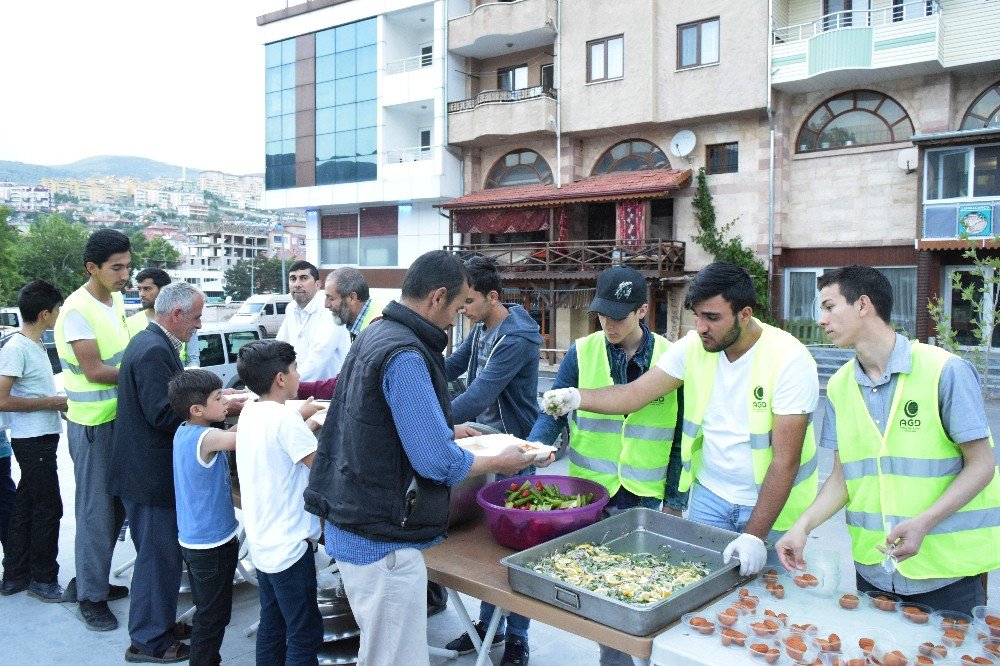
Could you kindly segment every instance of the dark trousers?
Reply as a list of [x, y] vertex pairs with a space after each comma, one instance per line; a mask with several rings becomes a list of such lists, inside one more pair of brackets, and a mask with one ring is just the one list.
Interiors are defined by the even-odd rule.
[[[8, 526], [16, 494], [16, 487], [12, 479], [11, 472], [11, 456], [0, 457], [0, 544], [6, 553], [8, 532]], [[6, 440], [6, 434], [1, 435]]]
[[182, 557], [188, 568], [191, 590], [196, 609], [192, 623], [191, 649], [189, 661], [192, 666], [218, 666], [221, 662], [220, 652], [225, 630], [231, 619], [234, 574], [237, 566], [239, 543], [235, 537], [225, 544], [207, 549], [192, 549], [181, 547]]
[[[911, 595], [901, 595], [895, 592], [903, 601], [923, 604], [937, 610], [959, 611], [970, 615], [974, 606], [986, 604], [986, 581], [983, 574], [963, 578], [953, 583], [927, 593]], [[861, 575], [856, 573], [856, 579], [857, 589], [862, 592], [878, 590], [864, 579]]]
[[29, 578], [40, 583], [56, 582], [59, 568], [57, 563], [59, 526], [63, 511], [57, 472], [57, 451], [59, 435], [54, 434], [37, 437], [12, 440], [14, 455], [21, 471], [10, 521], [8, 538], [3, 557], [4, 580], [24, 580]]
[[323, 623], [317, 606], [317, 583], [313, 551], [310, 546], [297, 562], [284, 571], [270, 574], [258, 570], [260, 606], [260, 622], [258, 627], [256, 645], [256, 664], [266, 666], [279, 665], [294, 666], [318, 664], [317, 651], [323, 641]]
[[129, 606], [129, 633], [133, 647], [144, 654], [159, 655], [174, 642], [173, 631], [175, 624], [182, 565], [175, 508], [150, 506], [125, 499], [124, 503], [129, 523], [129, 529], [136, 552]]

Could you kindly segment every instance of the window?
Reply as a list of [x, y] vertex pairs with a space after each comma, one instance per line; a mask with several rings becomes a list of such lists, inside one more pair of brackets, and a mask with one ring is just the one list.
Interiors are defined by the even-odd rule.
[[923, 3], [918, 0], [892, 0], [892, 22], [898, 22], [932, 15], [934, 12], [934, 5], [933, 0], [925, 0]]
[[540, 80], [541, 86], [545, 89], [554, 89], [554, 67], [551, 63], [549, 64], [541, 65], [540, 70]]
[[286, 40], [265, 45], [265, 139], [266, 143], [265, 180], [265, 189], [280, 189], [295, 187], [295, 122], [296, 38]]
[[432, 45], [426, 45], [421, 47], [420, 51], [421, 59], [421, 67], [426, 67], [431, 65], [433, 61], [433, 49]]
[[980, 95], [971, 106], [965, 115], [961, 127], [964, 130], [992, 128], [1000, 128], [1000, 81]]
[[711, 174], [734, 173], [738, 171], [738, 142], [727, 143], [710, 145], [706, 147], [706, 172]]
[[633, 139], [616, 144], [606, 151], [597, 161], [591, 175], [614, 172], [635, 171], [663, 168], [670, 168], [670, 164], [664, 153], [653, 143], [639, 139]]
[[276, 302], [276, 311], [278, 315], [284, 315], [286, 311], [288, 304], [287, 302]]
[[534, 151], [524, 150], [509, 153], [496, 162], [488, 174], [485, 185], [485, 189], [511, 186], [535, 184], [553, 184], [553, 178], [551, 170], [544, 158]]
[[930, 150], [926, 153], [925, 200], [957, 199], [973, 197], [1000, 197], [1000, 145], [994, 144], [981, 146]]
[[422, 154], [428, 154], [430, 151], [432, 135], [432, 129], [419, 129], [419, 143]]
[[[983, 277], [972, 272], [972, 266], [953, 266], [945, 267], [944, 290], [945, 310], [948, 315], [952, 328], [955, 332], [955, 341], [961, 346], [979, 346], [976, 330], [979, 325], [989, 326], [988, 317], [994, 312], [997, 305], [989, 290], [983, 291]], [[982, 308], [978, 313], [975, 306], [963, 297], [963, 288], [972, 288], [973, 294], [982, 299]], [[1000, 325], [994, 325], [990, 333], [991, 347], [1000, 347]], [[988, 267], [984, 269], [986, 279], [993, 280], [996, 269]]]
[[264, 306], [263, 313], [264, 316], [274, 316], [274, 309], [272, 304], [269, 303]]
[[623, 48], [624, 40], [623, 35], [619, 35], [592, 41], [587, 43], [587, 81], [592, 82], [621, 78], [623, 74]]
[[199, 345], [200, 363], [203, 367], [207, 366], [222, 365], [226, 363], [222, 340], [221, 336], [217, 334], [199, 334], [198, 341]]
[[259, 339], [257, 331], [239, 331], [241, 332], [225, 333], [227, 349], [230, 358], [235, 360], [240, 349], [245, 345]]
[[719, 38], [720, 22], [717, 18], [677, 26], [677, 65], [678, 69], [710, 64], [719, 62]]
[[824, 31], [842, 28], [852, 27], [853, 23], [852, 0], [823, 0], [823, 9], [822, 28]]
[[320, 260], [324, 264], [350, 264], [362, 266], [396, 266], [398, 262], [398, 210], [396, 206], [362, 208], [358, 214], [326, 215], [321, 218]]
[[528, 72], [526, 64], [514, 67], [499, 69], [497, 73], [497, 89], [500, 90], [510, 91], [528, 88], [527, 77]]
[[853, 146], [889, 143], [908, 140], [913, 133], [913, 126], [905, 110], [893, 99], [879, 92], [867, 90], [858, 90], [844, 93], [826, 100], [811, 113], [800, 131], [797, 142], [797, 152], [807, 152]]

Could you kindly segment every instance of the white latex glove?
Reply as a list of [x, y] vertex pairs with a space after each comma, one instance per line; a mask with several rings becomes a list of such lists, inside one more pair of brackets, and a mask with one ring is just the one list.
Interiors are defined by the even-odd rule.
[[543, 411], [552, 416], [562, 416], [578, 408], [581, 403], [580, 391], [576, 388], [570, 387], [568, 388], [554, 389], [545, 392], [543, 396]]
[[743, 577], [757, 574], [765, 565], [767, 557], [767, 551], [764, 542], [759, 538], [751, 534], [743, 533], [729, 544], [723, 552], [724, 563], [728, 564], [734, 555], [740, 560], [740, 573]]

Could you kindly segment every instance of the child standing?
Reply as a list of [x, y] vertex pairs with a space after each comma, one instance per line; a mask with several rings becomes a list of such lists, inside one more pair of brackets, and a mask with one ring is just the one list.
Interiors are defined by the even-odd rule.
[[0, 410], [10, 413], [13, 452], [22, 472], [11, 514], [3, 561], [3, 581], [0, 585], [0, 594], [9, 595], [28, 589], [28, 594], [44, 602], [57, 603], [63, 600], [63, 590], [57, 580], [59, 568], [57, 563], [59, 526], [63, 510], [57, 473], [57, 447], [62, 428], [60, 413], [67, 410], [67, 397], [57, 395], [52, 368], [41, 338], [56, 322], [63, 299], [59, 290], [47, 282], [36, 280], [24, 286], [18, 294], [18, 304], [23, 320], [21, 328], [0, 351]]
[[234, 574], [237, 566], [239, 546], [237, 535], [239, 528], [233, 505], [230, 472], [226, 451], [235, 449], [236, 433], [211, 427], [226, 418], [226, 402], [222, 394], [222, 382], [214, 373], [193, 368], [178, 374], [168, 384], [168, 398], [173, 411], [186, 420], [175, 433], [173, 448], [173, 471], [179, 540], [183, 560], [187, 564], [192, 594], [196, 609], [192, 622], [190, 661], [191, 666], [216, 666], [221, 663], [220, 651], [226, 627], [231, 619]]
[[256, 663], [261, 664], [317, 664], [317, 651], [323, 640], [323, 626], [317, 603], [317, 585], [313, 545], [320, 535], [319, 519], [305, 511], [303, 496], [317, 444], [313, 431], [320, 427], [313, 419], [304, 423], [301, 415], [285, 406], [285, 401], [296, 398], [299, 382], [293, 346], [285, 342], [269, 340], [247, 344], [239, 350], [237, 371], [248, 389], [259, 395], [259, 401], [247, 403], [240, 414], [237, 451], [244, 525], [250, 554], [258, 574], [261, 613], [256, 645]]

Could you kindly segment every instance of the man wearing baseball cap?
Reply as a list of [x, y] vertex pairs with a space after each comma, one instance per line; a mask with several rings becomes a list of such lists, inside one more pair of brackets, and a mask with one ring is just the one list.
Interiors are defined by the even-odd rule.
[[[677, 492], [681, 468], [680, 429], [676, 427], [681, 391], [677, 391], [630, 411], [611, 416], [578, 409], [570, 423], [569, 472], [571, 476], [589, 479], [602, 484], [612, 497], [605, 510], [610, 515], [638, 506], [662, 510], [679, 516], [687, 503], [687, 493]], [[650, 331], [643, 321], [648, 311], [646, 280], [637, 270], [622, 266], [609, 268], [600, 274], [589, 312], [597, 314], [602, 330], [577, 340], [571, 344], [555, 378], [553, 389], [594, 389], [629, 383], [639, 378], [659, 361], [672, 344], [664, 338]], [[552, 444], [566, 425], [567, 417], [542, 413], [536, 421], [527, 440]], [[633, 663], [628, 655], [601, 645], [599, 662], [603, 665]]]

